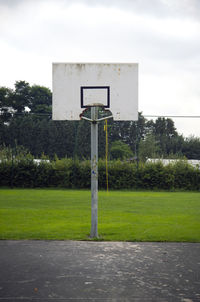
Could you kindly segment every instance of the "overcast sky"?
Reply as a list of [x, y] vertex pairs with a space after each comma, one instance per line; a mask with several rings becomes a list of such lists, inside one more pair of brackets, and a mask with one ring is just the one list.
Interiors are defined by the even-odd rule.
[[[44, 85], [52, 89], [52, 62], [139, 62], [139, 109], [145, 115], [200, 115], [200, 0], [52, 0], [0, 0], [0, 86], [6, 86], [12, 88], [16, 80], [24, 80], [32, 84]], [[178, 132], [186, 136], [192, 135], [200, 136], [200, 119], [174, 119]]]

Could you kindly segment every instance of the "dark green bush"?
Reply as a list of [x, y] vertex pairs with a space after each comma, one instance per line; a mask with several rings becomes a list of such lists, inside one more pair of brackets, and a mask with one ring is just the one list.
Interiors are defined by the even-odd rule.
[[173, 168], [175, 181], [174, 179], [174, 186], [176, 189], [195, 190], [200, 190], [200, 170], [197, 168], [195, 168], [190, 165], [185, 161], [178, 161]]
[[13, 177], [13, 186], [22, 187], [34, 187], [34, 183], [36, 178], [36, 166], [33, 162], [32, 160], [22, 160], [18, 162], [15, 162], [14, 164], [13, 175], [10, 176]]
[[50, 163], [51, 167], [51, 172], [49, 178], [49, 186], [58, 186], [62, 187], [71, 188], [72, 186], [71, 172], [73, 168], [73, 163], [71, 159], [64, 159], [58, 160], [58, 159]]
[[1, 162], [0, 163], [0, 186], [12, 186], [11, 180], [12, 178], [12, 172], [14, 168], [11, 161], [3, 161]]
[[109, 187], [113, 189], [117, 189], [122, 188], [127, 189], [136, 188], [137, 186], [137, 179], [136, 168], [135, 164], [124, 162], [118, 160], [116, 161], [112, 161], [110, 162], [108, 167], [109, 175]]
[[163, 180], [164, 174], [163, 176], [164, 169], [163, 165], [160, 163], [148, 163], [140, 167], [140, 172], [141, 182], [140, 182], [144, 189], [156, 189], [161, 188], [161, 187]]
[[[57, 160], [50, 162], [44, 162], [37, 164], [29, 157], [18, 160], [2, 160], [0, 163], [0, 186], [29, 187], [53, 187], [76, 188], [86, 189], [90, 188], [90, 181], [91, 175], [90, 161], [82, 161], [70, 159]], [[139, 164], [139, 167], [135, 163], [123, 162], [119, 160], [115, 160], [108, 163], [109, 179], [109, 189], [148, 189], [171, 190], [177, 189], [180, 190], [200, 190], [200, 170], [189, 165], [185, 162], [177, 162], [176, 164], [164, 166], [160, 163]], [[99, 189], [106, 189], [106, 166], [104, 160], [100, 160], [98, 165], [99, 179]]]
[[34, 187], [46, 187], [53, 186], [54, 180], [53, 182], [54, 172], [53, 166], [52, 164], [47, 162], [48, 163], [43, 162], [36, 166], [36, 169], [34, 183]]

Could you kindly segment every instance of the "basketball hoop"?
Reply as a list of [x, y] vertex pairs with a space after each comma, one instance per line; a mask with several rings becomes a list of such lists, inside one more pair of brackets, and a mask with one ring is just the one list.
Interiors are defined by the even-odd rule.
[[[91, 208], [91, 238], [98, 237], [98, 122], [112, 118], [117, 121], [132, 121], [138, 119], [138, 63], [53, 63], [53, 120], [78, 120], [82, 119], [91, 122], [91, 197], [92, 201]], [[98, 108], [111, 111], [111, 115], [98, 118]], [[91, 107], [91, 118], [85, 117], [83, 112]]]

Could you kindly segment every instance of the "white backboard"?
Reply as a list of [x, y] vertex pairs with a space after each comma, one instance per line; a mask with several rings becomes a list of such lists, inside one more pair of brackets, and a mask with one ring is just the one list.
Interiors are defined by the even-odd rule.
[[85, 107], [101, 105], [110, 110], [114, 120], [138, 120], [138, 63], [57, 63], [53, 63], [53, 120], [78, 120]]

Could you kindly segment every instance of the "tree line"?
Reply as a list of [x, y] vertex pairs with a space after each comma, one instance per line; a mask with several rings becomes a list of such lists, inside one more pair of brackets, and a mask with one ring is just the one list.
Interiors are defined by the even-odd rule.
[[[13, 89], [5, 87], [0, 87], [0, 148], [7, 147], [11, 148], [14, 153], [18, 146], [22, 146], [27, 150], [35, 157], [41, 157], [43, 154], [53, 159], [56, 155], [59, 158], [69, 158], [90, 159], [90, 123], [84, 120], [78, 121], [52, 121], [52, 92], [48, 88], [37, 85], [31, 85], [25, 81], [17, 81]], [[175, 158], [184, 156], [189, 159], [200, 159], [200, 139], [196, 137], [185, 138], [177, 132], [173, 120], [166, 118], [158, 118], [154, 121], [145, 119], [141, 112], [138, 121], [119, 121], [108, 120], [109, 155], [111, 159], [128, 159], [144, 161], [146, 158], [153, 157]], [[99, 157], [105, 158], [105, 135], [104, 121], [99, 124]], [[103, 114], [101, 109], [99, 109], [99, 116]], [[91, 112], [88, 110], [85, 114], [89, 116]]]

